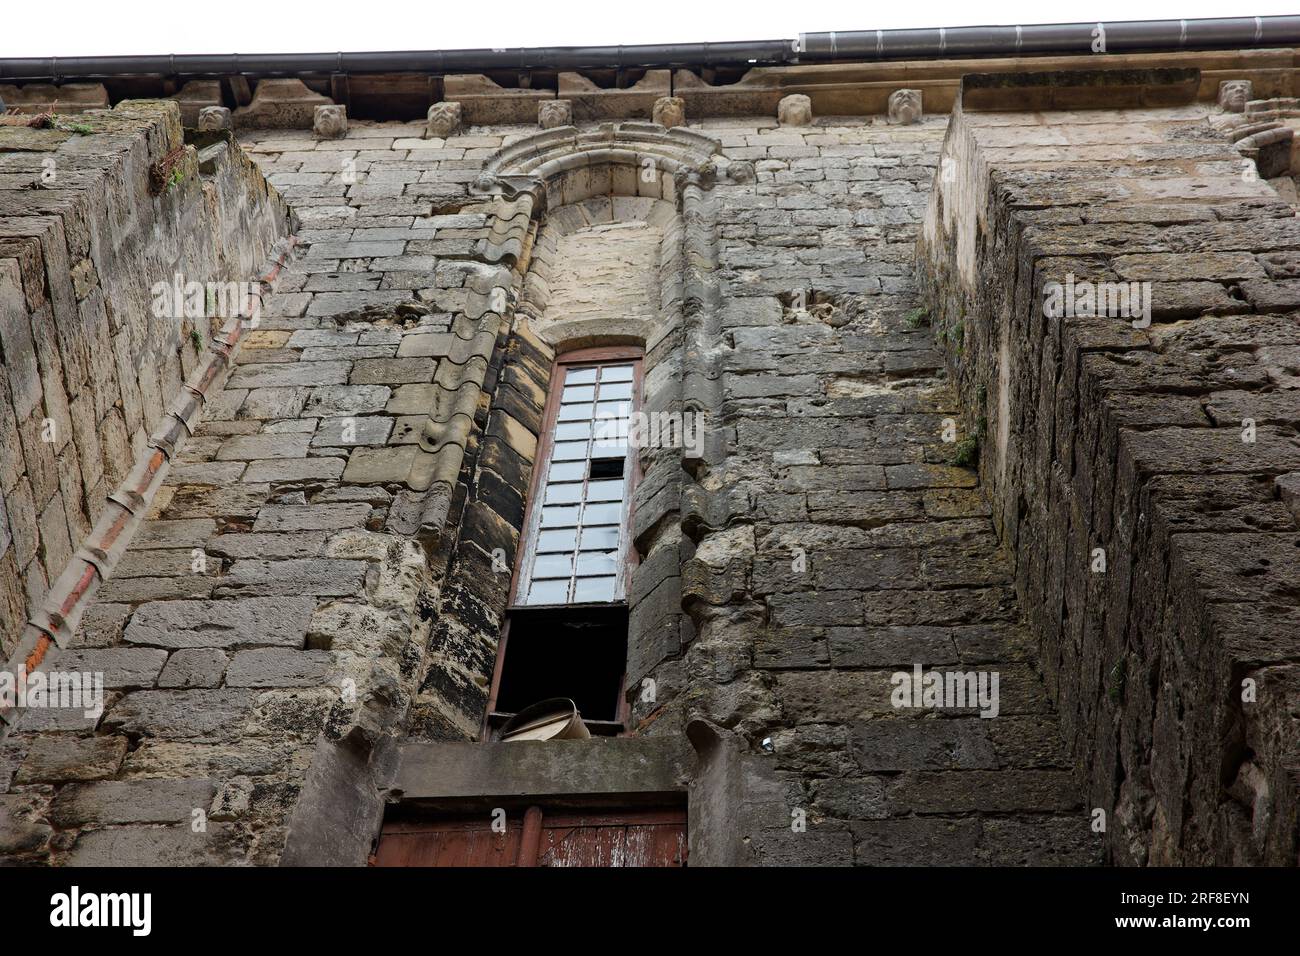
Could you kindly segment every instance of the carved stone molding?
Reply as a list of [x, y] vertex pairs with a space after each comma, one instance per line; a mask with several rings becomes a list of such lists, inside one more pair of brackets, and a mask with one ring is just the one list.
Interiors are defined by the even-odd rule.
[[427, 494], [420, 525], [425, 534], [436, 534], [445, 519], [452, 489], [461, 467], [489, 366], [500, 336], [510, 328], [539, 223], [547, 209], [599, 195], [640, 196], [676, 202], [680, 182], [713, 178], [712, 159], [721, 152], [716, 140], [682, 128], [667, 130], [656, 124], [631, 122], [605, 125], [583, 133], [570, 126], [546, 130], [506, 145], [487, 161], [474, 187], [483, 201], [462, 211], [487, 214], [486, 234], [481, 241], [465, 309], [453, 319], [452, 330], [463, 346], [441, 362], [433, 386], [434, 395], [407, 483], [411, 490]]

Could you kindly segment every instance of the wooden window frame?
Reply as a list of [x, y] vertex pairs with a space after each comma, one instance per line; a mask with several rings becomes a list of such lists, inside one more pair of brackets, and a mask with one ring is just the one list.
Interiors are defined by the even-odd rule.
[[533, 465], [518, 551], [510, 585], [510, 598], [507, 611], [560, 608], [578, 606], [617, 606], [625, 603], [632, 571], [639, 562], [631, 540], [634, 491], [641, 477], [638, 451], [629, 443], [625, 468], [627, 481], [619, 535], [626, 533], [627, 540], [622, 542], [616, 592], [624, 596], [611, 602], [592, 602], [579, 605], [572, 602], [548, 605], [522, 603], [519, 593], [522, 571], [534, 557], [540, 530], [544, 478], [548, 473], [563, 388], [560, 373], [574, 366], [600, 365], [631, 361], [634, 365], [632, 413], [642, 410], [644, 383], [643, 369], [644, 351], [639, 347], [627, 346], [580, 349], [559, 354], [553, 362], [541, 433]]
[[[642, 411], [644, 398], [644, 350], [637, 346], [615, 346], [572, 350], [556, 356], [552, 365], [540, 436], [533, 464], [520, 539], [511, 579], [505, 621], [499, 639], [489, 696], [482, 723], [480, 740], [491, 741], [491, 720], [499, 696], [503, 667], [509, 640], [512, 613], [566, 608], [625, 607], [632, 572], [640, 561], [631, 538], [634, 515], [633, 495], [641, 476], [639, 451], [629, 443], [625, 468], [627, 483], [620, 534], [626, 534], [620, 562], [618, 591], [624, 595], [622, 599], [610, 602], [552, 605], [518, 604], [521, 571], [533, 557], [540, 532], [541, 494], [549, 465], [563, 389], [561, 374], [573, 366], [609, 364], [623, 362], [634, 363], [632, 413]], [[620, 688], [617, 722], [623, 727], [619, 735], [626, 734], [630, 707]]]

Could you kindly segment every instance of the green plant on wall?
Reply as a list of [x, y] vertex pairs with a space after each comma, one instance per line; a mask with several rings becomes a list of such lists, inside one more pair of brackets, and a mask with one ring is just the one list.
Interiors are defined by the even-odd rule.
[[51, 128], [66, 132], [70, 132], [79, 135], [90, 135], [94, 133], [93, 128], [85, 123], [79, 123], [70, 121], [58, 114], [52, 114], [50, 117], [50, 124]]
[[968, 435], [957, 443], [952, 461], [953, 465], [960, 467], [975, 467], [978, 463], [980, 451], [979, 439], [974, 435]]
[[982, 443], [987, 433], [987, 419], [981, 416], [974, 431], [959, 441], [955, 446], [952, 464], [959, 467], [977, 467], [979, 462]]

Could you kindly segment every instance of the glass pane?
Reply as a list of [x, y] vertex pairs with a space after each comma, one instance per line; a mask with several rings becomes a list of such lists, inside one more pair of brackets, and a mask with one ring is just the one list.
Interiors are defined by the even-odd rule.
[[[586, 505], [583, 517], [583, 524], [615, 524], [621, 521], [622, 503], [617, 502], [606, 504], [590, 504]], [[552, 509], [544, 509], [544, 517], [546, 511]]]
[[581, 554], [577, 562], [577, 574], [581, 577], [603, 575], [615, 575], [617, 571], [617, 564], [614, 552], [594, 552]]
[[587, 501], [621, 501], [623, 496], [623, 482], [620, 478], [612, 480], [601, 480], [588, 482], [586, 498]]
[[527, 568], [528, 591], [523, 603], [536, 606], [613, 602], [618, 591], [625, 546], [622, 524], [625, 516], [629, 477], [629, 422], [635, 403], [635, 364], [626, 362], [608, 366], [563, 367], [553, 384], [561, 387], [558, 410], [549, 435], [552, 445], [537, 506], [541, 508], [531, 566]]
[[580, 481], [585, 475], [586, 467], [582, 461], [574, 461], [570, 462], [557, 462], [552, 464], [547, 475], [547, 482], [572, 481]]
[[582, 422], [561, 423], [557, 425], [554, 438], [558, 441], [562, 441], [578, 439], [584, 439], [590, 437], [592, 425], [589, 421], [580, 421]]
[[582, 460], [587, 457], [588, 442], [583, 441], [575, 442], [556, 442], [553, 447], [552, 459], [558, 461]]
[[560, 580], [535, 581], [530, 585], [528, 604], [563, 604], [568, 602], [568, 579]]
[[557, 552], [571, 552], [575, 549], [577, 542], [577, 530], [555, 530], [543, 531], [539, 534], [537, 549], [538, 553]]
[[[558, 507], [543, 507], [541, 526], [545, 528], [552, 527], [573, 527], [577, 525], [579, 508], [575, 506], [562, 506]], [[609, 506], [596, 506], [600, 508]]]
[[619, 529], [616, 525], [612, 527], [583, 527], [582, 532], [582, 551], [611, 550], [618, 548], [619, 534]]
[[577, 579], [573, 601], [578, 603], [589, 602], [606, 602], [614, 600], [616, 577], [604, 577]]
[[566, 483], [564, 484], [549, 484], [546, 489], [544, 504], [561, 504], [577, 502], [582, 499], [582, 483]]
[[[567, 578], [572, 574], [573, 560], [571, 555], [567, 554], [541, 555], [535, 561], [532, 577], [536, 579], [561, 578]], [[603, 572], [612, 574], [612, 570]], [[599, 573], [595, 571], [591, 573]]]
[[623, 383], [608, 383], [602, 382], [600, 390], [600, 399], [603, 401], [623, 399], [628, 400], [632, 400], [632, 384], [630, 381]]
[[614, 458], [615, 450], [621, 447], [627, 447], [628, 435], [628, 419], [600, 419], [595, 427], [595, 446], [599, 452], [598, 458]]

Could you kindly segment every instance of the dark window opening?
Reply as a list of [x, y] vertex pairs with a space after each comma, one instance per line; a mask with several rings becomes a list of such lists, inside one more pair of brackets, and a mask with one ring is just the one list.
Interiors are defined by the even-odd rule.
[[573, 700], [589, 732], [594, 735], [616, 735], [622, 731], [622, 691], [627, 651], [628, 611], [622, 606], [581, 608], [512, 610], [499, 666], [499, 681], [488, 723], [492, 737], [510, 717], [533, 704], [552, 698], [567, 698]]
[[625, 459], [621, 457], [615, 458], [599, 458], [591, 460], [589, 472], [589, 480], [622, 478], [624, 474]]

